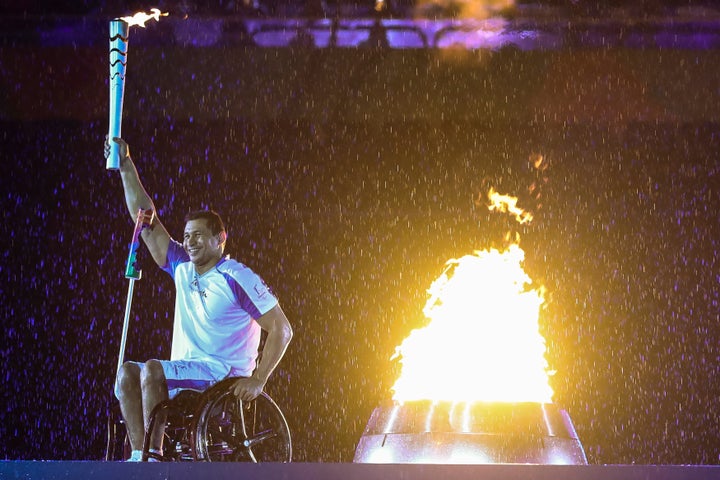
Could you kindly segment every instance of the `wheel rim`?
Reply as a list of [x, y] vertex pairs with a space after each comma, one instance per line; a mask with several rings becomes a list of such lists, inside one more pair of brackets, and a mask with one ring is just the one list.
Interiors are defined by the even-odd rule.
[[290, 462], [292, 454], [291, 439], [287, 423], [280, 409], [269, 396], [263, 393], [252, 402], [243, 402], [235, 397], [230, 391], [225, 390], [210, 400], [202, 409], [194, 429], [196, 456], [198, 460], [213, 461], [258, 462]]

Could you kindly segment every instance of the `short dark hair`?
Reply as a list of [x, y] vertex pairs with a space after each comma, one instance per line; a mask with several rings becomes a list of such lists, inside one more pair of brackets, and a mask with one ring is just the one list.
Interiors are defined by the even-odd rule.
[[188, 213], [185, 217], [185, 222], [201, 219], [205, 220], [208, 227], [213, 235], [217, 235], [221, 233], [226, 234], [226, 229], [220, 216], [215, 211], [209, 210], [196, 210]]

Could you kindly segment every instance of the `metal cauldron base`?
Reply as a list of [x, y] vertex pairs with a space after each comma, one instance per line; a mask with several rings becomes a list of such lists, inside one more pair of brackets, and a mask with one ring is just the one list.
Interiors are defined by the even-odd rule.
[[354, 463], [482, 464], [548, 464], [587, 465], [587, 458], [567, 412], [554, 404], [528, 402], [516, 403], [488, 402], [444, 402], [417, 401], [378, 406], [373, 412], [355, 451]]

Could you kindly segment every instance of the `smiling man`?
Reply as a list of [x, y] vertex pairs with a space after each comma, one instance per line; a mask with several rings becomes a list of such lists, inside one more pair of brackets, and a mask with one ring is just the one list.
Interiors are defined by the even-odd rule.
[[[261, 393], [269, 377], [280, 361], [292, 337], [292, 329], [276, 298], [258, 275], [244, 265], [224, 255], [227, 234], [221, 218], [214, 211], [195, 211], [187, 215], [182, 244], [172, 238], [156, 214], [149, 228], [143, 230], [142, 237], [155, 262], [175, 279], [176, 295], [171, 360], [152, 359], [143, 363], [125, 362], [119, 370], [115, 390], [127, 428], [132, 449], [131, 460], [139, 460], [150, 413], [159, 402], [172, 397], [182, 388], [204, 389], [227, 377], [239, 377], [234, 386], [234, 394], [245, 401], [250, 401]], [[150, 197], [142, 185], [137, 171], [131, 159], [128, 144], [119, 138], [113, 138], [120, 150], [120, 171], [127, 207], [134, 221], [139, 209], [157, 211]], [[156, 428], [150, 434], [150, 451], [156, 455], [162, 453], [163, 422], [156, 422]], [[268, 331], [261, 361], [256, 363], [261, 330]], [[109, 156], [110, 146], [106, 138], [105, 156]]]

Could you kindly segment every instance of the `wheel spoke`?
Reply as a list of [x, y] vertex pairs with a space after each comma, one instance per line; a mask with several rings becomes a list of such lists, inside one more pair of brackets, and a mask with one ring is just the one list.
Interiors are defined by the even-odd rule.
[[247, 438], [242, 442], [243, 446], [250, 448], [266, 440], [276, 437], [277, 433], [270, 429], [253, 436], [254, 437]]

